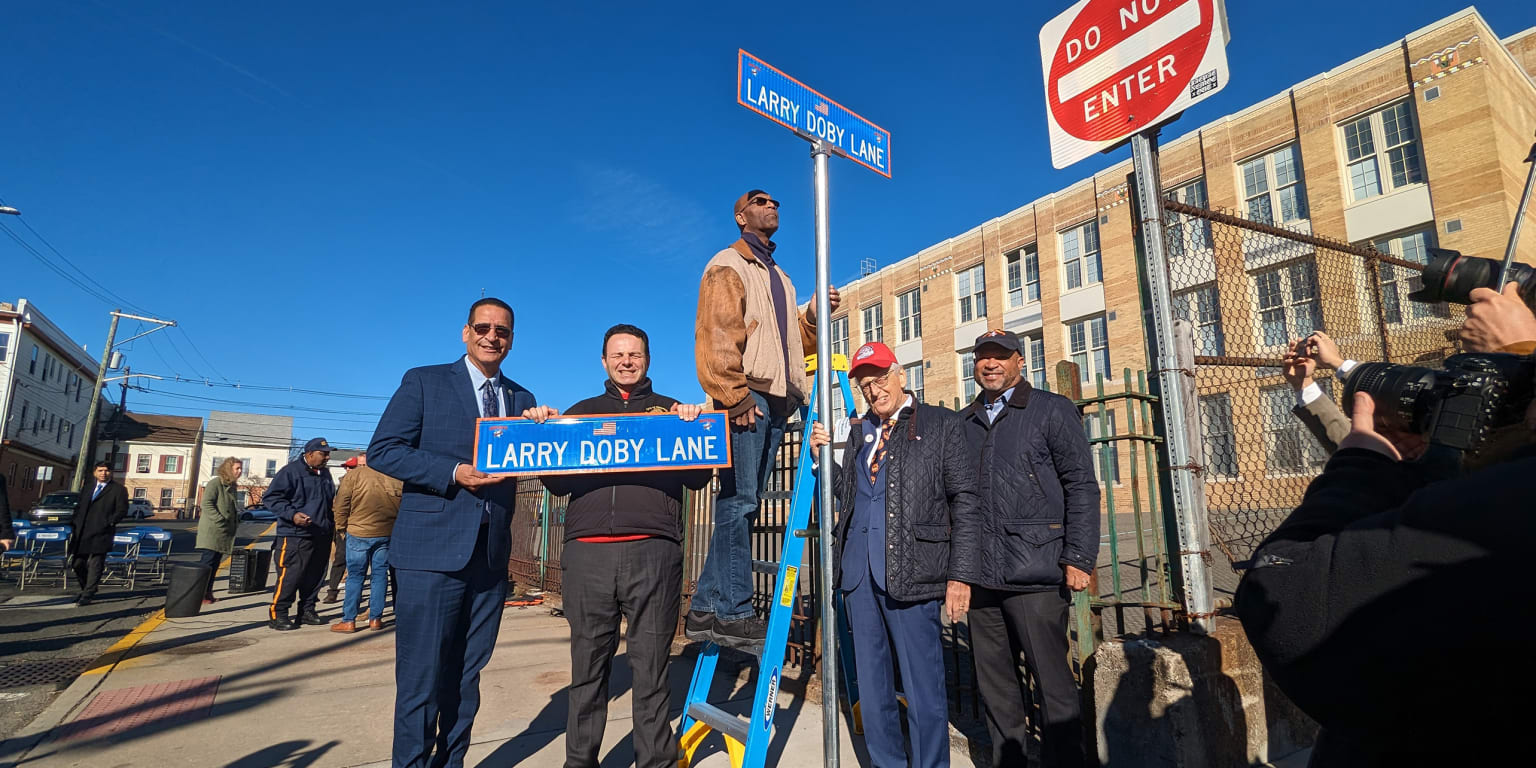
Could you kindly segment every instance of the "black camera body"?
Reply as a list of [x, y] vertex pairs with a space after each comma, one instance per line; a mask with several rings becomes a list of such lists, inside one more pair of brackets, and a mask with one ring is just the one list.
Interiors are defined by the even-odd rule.
[[[1411, 300], [1427, 303], [1447, 302], [1464, 305], [1471, 304], [1470, 292], [1475, 288], [1486, 287], [1501, 293], [1504, 287], [1496, 285], [1503, 261], [1486, 258], [1466, 256], [1457, 251], [1430, 247], [1428, 263], [1423, 270], [1421, 287], [1408, 295]], [[1528, 307], [1536, 311], [1536, 269], [1527, 264], [1512, 262], [1506, 280], [1517, 283], [1519, 294]]]
[[1536, 359], [1527, 356], [1501, 353], [1468, 353], [1447, 357], [1443, 370], [1379, 362], [1359, 364], [1346, 378], [1343, 403], [1349, 408], [1355, 392], [1365, 392], [1375, 400], [1377, 418], [1387, 427], [1423, 436], [1430, 445], [1453, 449], [1465, 453], [1475, 453], [1493, 430], [1521, 422], [1536, 390]]

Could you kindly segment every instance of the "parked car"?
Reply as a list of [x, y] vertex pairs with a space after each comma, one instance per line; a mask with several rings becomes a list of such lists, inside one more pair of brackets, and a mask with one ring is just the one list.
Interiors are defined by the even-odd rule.
[[127, 516], [130, 519], [146, 519], [155, 516], [155, 507], [146, 499], [142, 499], [136, 498], [129, 501]]
[[34, 523], [71, 523], [79, 498], [79, 494], [75, 492], [63, 491], [58, 491], [46, 494], [27, 514]]
[[276, 514], [263, 506], [258, 504], [246, 508], [240, 515], [240, 520], [246, 522], [269, 522], [277, 520]]

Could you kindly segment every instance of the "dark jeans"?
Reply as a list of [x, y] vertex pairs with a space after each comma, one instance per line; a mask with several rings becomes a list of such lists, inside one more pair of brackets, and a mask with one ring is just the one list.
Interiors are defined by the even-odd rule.
[[692, 610], [715, 614], [719, 620], [735, 620], [752, 616], [752, 561], [750, 527], [758, 512], [762, 493], [768, 485], [788, 416], [788, 406], [783, 402], [752, 391], [751, 396], [764, 415], [758, 417], [752, 429], [731, 431], [732, 470], [722, 473], [714, 511], [714, 526], [706, 561], [701, 571], [691, 605]]
[[197, 564], [210, 569], [205, 595], [205, 599], [211, 599], [215, 596], [213, 584], [223, 558], [222, 554], [216, 551], [200, 548], [196, 550], [198, 557]]
[[298, 597], [298, 615], [315, 611], [319, 588], [324, 575], [326, 539], [295, 536], [278, 537], [274, 545], [274, 558], [278, 564], [278, 581], [270, 611], [270, 619], [290, 619], [289, 608]]
[[77, 582], [81, 587], [81, 594], [87, 597], [94, 596], [97, 590], [105, 562], [106, 554], [76, 554], [71, 557], [70, 565], [76, 576]]
[[1031, 676], [1040, 684], [1036, 695], [1042, 721], [1043, 765], [1049, 768], [1078, 768], [1084, 764], [1079, 693], [1069, 663], [1067, 629], [1070, 601], [1066, 589], [1025, 593], [1001, 592], [973, 586], [971, 605], [968, 616], [978, 688], [986, 705], [988, 729], [992, 740], [992, 765], [1001, 768], [1026, 765], [1025, 748], [1028, 731], [1025, 714], [1031, 697], [1018, 668], [1020, 653]]
[[571, 677], [567, 723], [565, 768], [597, 768], [607, 714], [612, 661], [619, 642], [620, 616], [628, 621], [627, 656], [632, 675], [633, 707], [633, 736], [636, 768], [662, 768], [676, 764], [678, 743], [670, 727], [667, 667], [671, 642], [676, 629], [681, 600], [682, 554], [679, 543], [658, 537], [628, 542], [567, 542], [562, 556], [564, 609], [571, 631]]

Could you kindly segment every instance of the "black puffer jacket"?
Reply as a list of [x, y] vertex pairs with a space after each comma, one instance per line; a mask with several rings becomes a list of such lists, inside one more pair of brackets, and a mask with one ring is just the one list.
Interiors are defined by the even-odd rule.
[[[684, 488], [699, 490], [709, 485], [713, 469], [550, 475], [539, 478], [552, 495], [571, 495], [565, 518], [565, 540], [596, 536], [649, 535], [681, 542], [681, 508]], [[605, 381], [605, 394], [578, 402], [566, 411], [566, 415], [642, 413], [666, 413], [679, 401], [653, 392], [647, 377], [638, 383], [628, 398], [624, 398], [612, 381]]]
[[[976, 488], [976, 459], [966, 440], [958, 414], [936, 406], [918, 405], [900, 412], [888, 445], [885, 462], [887, 483], [886, 510], [895, 516], [887, 519], [886, 587], [889, 594], [900, 601], [917, 601], [944, 597], [947, 580], [974, 582], [978, 564], [971, 558], [976, 548], [959, 546], [979, 535], [981, 510]], [[840, 556], [851, 516], [857, 473], [839, 470], [834, 492], [841, 512], [835, 531], [834, 551]], [[843, 457], [845, 462], [856, 461], [861, 433], [856, 422]], [[841, 567], [835, 564], [834, 573], [841, 574]]]
[[981, 396], [961, 412], [969, 442], [979, 459], [978, 487], [986, 509], [981, 534], [974, 542], [980, 549], [967, 555], [980, 564], [977, 585], [1006, 591], [1038, 591], [1057, 588], [1064, 584], [1064, 564], [1092, 573], [1100, 547], [1100, 493], [1079, 411], [1071, 401], [1059, 395], [1034, 389], [1021, 380], [995, 422], [988, 420]]

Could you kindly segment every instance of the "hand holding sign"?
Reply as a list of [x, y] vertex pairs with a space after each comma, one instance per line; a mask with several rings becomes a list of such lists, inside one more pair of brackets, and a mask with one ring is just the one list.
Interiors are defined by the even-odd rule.
[[729, 466], [729, 425], [726, 413], [718, 411], [703, 412], [698, 405], [678, 404], [671, 411], [639, 414], [601, 414], [561, 415], [545, 405], [527, 409], [521, 418], [480, 419], [477, 426], [475, 474], [464, 476], [469, 482], [483, 484], [512, 475], [701, 469]]
[[678, 414], [683, 421], [690, 422], [695, 421], [703, 411], [702, 407], [696, 404], [678, 403], [674, 403], [671, 408], [671, 412]]
[[530, 419], [540, 424], [559, 415], [559, 411], [553, 407], [547, 406], [537, 406], [524, 410], [520, 417]]
[[487, 474], [465, 464], [460, 464], [455, 468], [454, 479], [456, 485], [469, 490], [473, 490], [500, 482], [504, 480], [509, 476]]

